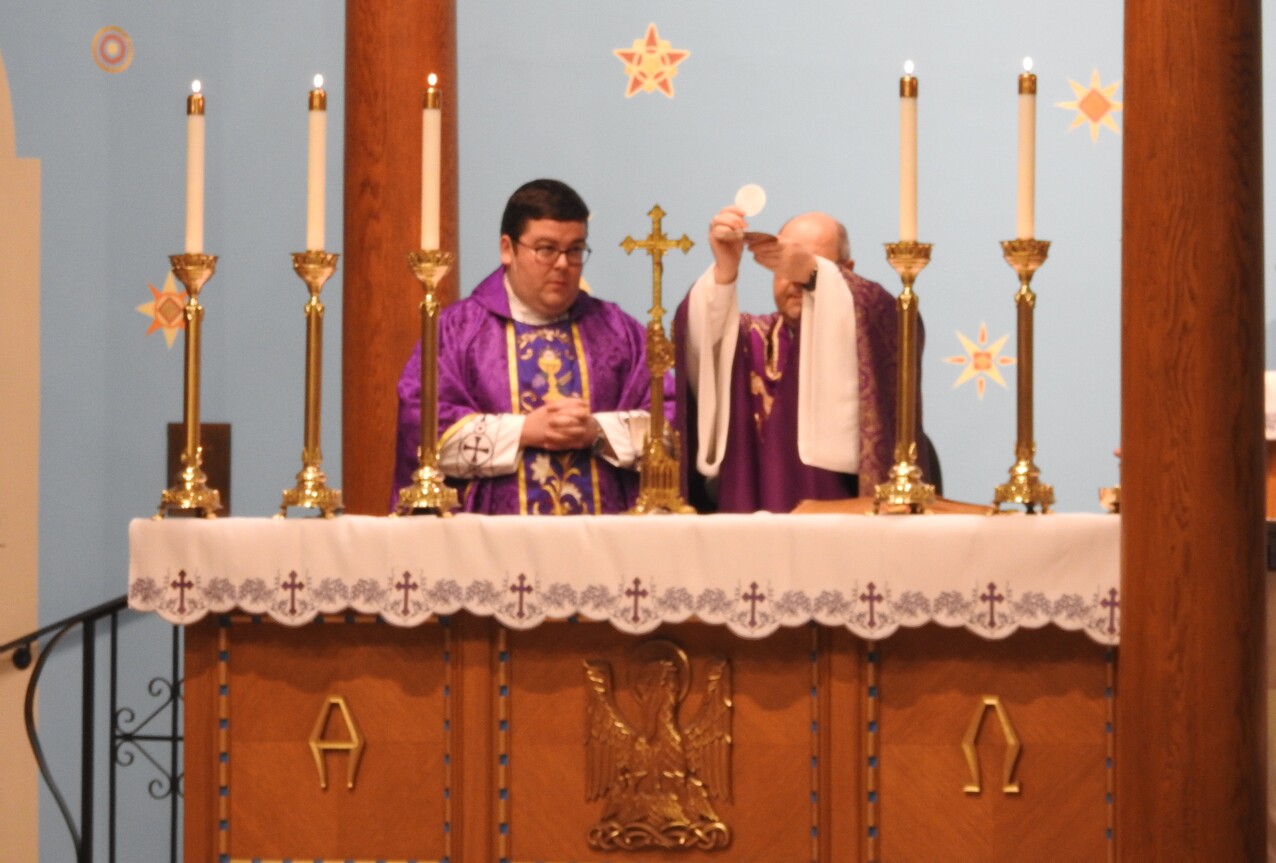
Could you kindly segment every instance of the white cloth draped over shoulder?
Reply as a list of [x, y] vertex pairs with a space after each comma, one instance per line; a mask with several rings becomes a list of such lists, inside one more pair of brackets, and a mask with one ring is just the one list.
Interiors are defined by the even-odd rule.
[[[817, 275], [814, 290], [803, 291], [798, 368], [798, 455], [803, 464], [841, 473], [858, 474], [860, 457], [859, 374], [856, 335], [856, 312], [853, 297], [837, 264], [817, 256]], [[720, 285], [715, 282], [712, 265], [694, 284], [688, 299], [688, 343], [686, 347], [689, 382], [697, 402], [697, 420], [700, 431], [695, 467], [705, 477], [717, 477], [725, 452], [731, 405], [731, 372], [739, 336], [740, 315], [735, 284]]]

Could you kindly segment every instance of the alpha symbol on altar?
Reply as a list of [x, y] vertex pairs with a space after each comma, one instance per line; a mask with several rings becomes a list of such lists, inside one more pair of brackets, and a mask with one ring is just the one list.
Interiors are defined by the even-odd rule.
[[631, 691], [638, 710], [633, 722], [620, 711], [613, 694], [611, 664], [602, 660], [584, 660], [587, 683], [586, 736], [587, 800], [604, 799], [603, 817], [590, 829], [589, 844], [597, 850], [637, 850], [648, 848], [715, 850], [729, 846], [732, 833], [714, 809], [712, 800], [730, 801], [731, 696], [729, 663], [719, 657], [707, 661], [703, 700], [694, 720], [680, 728], [678, 712], [690, 689], [690, 664], [684, 651], [668, 640], [653, 640], [640, 644], [632, 653], [628, 671]]
[[[359, 764], [364, 747], [364, 743], [352, 714], [344, 698], [338, 695], [328, 696], [321, 707], [309, 740], [309, 744], [319, 775], [320, 788], [326, 790], [328, 786], [325, 752], [331, 750], [350, 752], [347, 770], [347, 788], [353, 790]], [[344, 740], [332, 740], [324, 738], [334, 708], [338, 709], [343, 720], [348, 737]]]

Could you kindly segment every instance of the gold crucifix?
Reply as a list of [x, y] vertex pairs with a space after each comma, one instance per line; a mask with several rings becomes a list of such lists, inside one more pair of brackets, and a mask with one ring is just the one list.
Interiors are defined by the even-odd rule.
[[651, 381], [650, 426], [640, 471], [640, 489], [638, 499], [631, 512], [640, 514], [663, 513], [691, 513], [695, 510], [684, 502], [679, 492], [680, 478], [680, 448], [677, 431], [670, 431], [670, 447], [665, 446], [663, 382], [666, 374], [674, 365], [673, 347], [664, 330], [661, 300], [664, 252], [678, 248], [685, 254], [694, 244], [686, 234], [674, 241], [664, 234], [661, 223], [665, 214], [657, 203], [648, 213], [652, 221], [652, 231], [644, 240], [636, 240], [627, 235], [620, 245], [629, 255], [637, 248], [646, 251], [652, 257], [653, 303], [647, 331], [647, 361]]

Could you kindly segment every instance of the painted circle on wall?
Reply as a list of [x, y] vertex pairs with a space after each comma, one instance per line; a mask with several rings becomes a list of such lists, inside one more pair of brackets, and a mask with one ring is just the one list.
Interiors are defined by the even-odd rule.
[[119, 73], [128, 68], [133, 58], [133, 47], [129, 35], [121, 28], [114, 26], [102, 27], [95, 35], [92, 44], [92, 53], [95, 61], [100, 68], [109, 73]]

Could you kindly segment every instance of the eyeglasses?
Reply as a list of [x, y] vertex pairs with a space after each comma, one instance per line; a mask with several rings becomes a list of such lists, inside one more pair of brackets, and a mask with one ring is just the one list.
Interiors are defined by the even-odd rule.
[[518, 245], [530, 249], [539, 263], [547, 266], [556, 264], [560, 256], [564, 256], [569, 264], [575, 266], [583, 265], [590, 255], [591, 249], [586, 245], [575, 246], [565, 249], [561, 249], [553, 245], [547, 244], [529, 245], [520, 241], [516, 241]]

